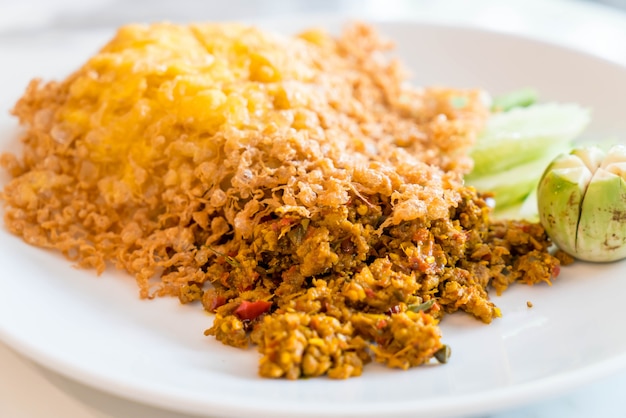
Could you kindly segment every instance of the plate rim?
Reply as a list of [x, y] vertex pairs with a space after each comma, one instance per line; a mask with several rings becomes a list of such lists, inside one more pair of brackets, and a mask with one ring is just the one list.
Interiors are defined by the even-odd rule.
[[[339, 411], [340, 416], [368, 417], [378, 416], [382, 413], [417, 416], [448, 416], [459, 411], [459, 404], [463, 407], [463, 413], [478, 413], [511, 407], [521, 404], [529, 397], [538, 400], [546, 398], [612, 374], [618, 370], [626, 368], [626, 351], [621, 354], [572, 371], [563, 372], [536, 380], [481, 392], [479, 397], [475, 394], [465, 394], [449, 396], [450, 405], [443, 407], [440, 399], [397, 402], [390, 407], [389, 403], [358, 406], [351, 410]], [[45, 349], [34, 347], [28, 342], [7, 332], [0, 320], [0, 340], [19, 355], [25, 357], [39, 365], [71, 380], [79, 382], [88, 386], [129, 400], [160, 407], [168, 410], [194, 414], [205, 413], [209, 404], [212, 408], [211, 413], [233, 415], [233, 414], [270, 413], [274, 416], [293, 416], [294, 412], [301, 416], [315, 416], [332, 414], [338, 411], [329, 410], [324, 403], [319, 403], [303, 413], [295, 401], [279, 407], [272, 405], [270, 410], [259, 411], [259, 404], [249, 405], [235, 401], [231, 404], [213, 404], [202, 401], [181, 391], [156, 394], [141, 387], [132, 387], [133, 394], [127, 393], [128, 387], [110, 379], [109, 375], [90, 372], [80, 368], [66, 358], [57, 358], [48, 354]], [[589, 57], [626, 71], [626, 65], [596, 54], [554, 41], [467, 24], [425, 21], [413, 19], [367, 19], [373, 25], [393, 23], [479, 32], [557, 48], [581, 56]], [[485, 398], [489, 398], [491, 402], [487, 407], [484, 403]], [[2, 224], [2, 232], [12, 236], [6, 229]], [[333, 16], [340, 21], [346, 21], [344, 17]], [[269, 19], [259, 19], [260, 23]], [[520, 400], [520, 392], [525, 395]]]

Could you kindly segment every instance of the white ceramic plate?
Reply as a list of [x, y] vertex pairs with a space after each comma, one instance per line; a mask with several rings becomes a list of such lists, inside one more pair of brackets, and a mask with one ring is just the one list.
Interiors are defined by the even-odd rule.
[[[626, 366], [626, 332], [623, 327], [626, 263], [596, 265], [579, 263], [564, 270], [554, 285], [516, 286], [494, 300], [504, 315], [488, 327], [461, 314], [449, 316], [442, 323], [443, 339], [454, 351], [448, 365], [416, 368], [405, 373], [370, 364], [362, 377], [343, 381], [323, 379], [292, 381], [259, 379], [256, 374], [257, 352], [233, 349], [201, 335], [212, 319], [197, 307], [180, 306], [175, 299], [140, 301], [132, 278], [113, 271], [96, 278], [94, 272], [75, 270], [60, 255], [28, 246], [2, 229], [0, 233], [0, 338], [26, 356], [55, 371], [86, 384], [123, 397], [182, 412], [216, 416], [294, 417], [323, 416], [362, 417], [395, 416], [429, 417], [479, 413], [517, 405], [561, 392]], [[594, 121], [588, 133], [602, 138], [626, 132], [626, 95], [626, 69], [587, 55], [544, 43], [475, 29], [394, 22], [377, 24], [383, 32], [397, 41], [400, 55], [413, 71], [415, 84], [483, 87], [495, 94], [524, 86], [535, 86], [546, 100], [575, 101], [593, 109]], [[0, 87], [1, 95], [0, 144], [2, 150], [15, 147], [16, 124], [6, 113], [31, 77], [62, 77], [79, 65], [111, 35], [111, 31], [75, 33], [61, 32], [0, 39]], [[292, 29], [322, 22], [295, 21], [267, 24], [272, 29]]]

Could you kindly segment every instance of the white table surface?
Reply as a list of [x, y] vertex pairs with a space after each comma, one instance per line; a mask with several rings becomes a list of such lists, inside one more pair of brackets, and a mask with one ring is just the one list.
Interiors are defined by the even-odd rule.
[[[203, 14], [214, 19], [230, 19], [303, 13], [323, 13], [332, 12], [361, 17], [393, 18], [397, 16], [439, 22], [468, 24], [545, 39], [584, 50], [626, 65], [626, 13], [617, 8], [572, 0], [501, 0], [387, 1], [383, 0], [271, 1], [231, 1], [204, 1], [199, 15], [196, 11], [192, 19], [197, 20]], [[136, 417], [173, 418], [189, 418], [189, 416], [158, 409], [112, 396], [67, 379], [31, 363], [0, 342], [0, 418], [132, 418]], [[189, 20], [188, 9], [198, 10], [199, 1], [179, 0], [175, 2], [140, 0], [131, 1], [113, 0], [82, 1], [78, 0], [33, 0], [14, 2], [0, 0], [0, 36], [9, 36], [15, 32], [54, 27], [69, 27], [112, 26], [131, 21], [171, 20], [176, 21]], [[562, 395], [512, 409], [484, 415], [491, 418], [626, 417], [626, 370], [618, 370], [612, 376], [593, 382]], [[626, 7], [626, 0], [604, 0], [608, 4]]]

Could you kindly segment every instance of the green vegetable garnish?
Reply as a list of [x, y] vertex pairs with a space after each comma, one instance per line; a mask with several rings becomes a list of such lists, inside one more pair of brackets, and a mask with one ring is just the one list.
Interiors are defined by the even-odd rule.
[[206, 246], [207, 250], [208, 249], [217, 255], [223, 257], [227, 263], [231, 265], [233, 267], [241, 268], [241, 264], [235, 258], [225, 254], [209, 246]]
[[523, 201], [538, 184], [542, 172], [555, 156], [570, 149], [570, 146], [558, 145], [557, 147], [545, 150], [545, 156], [541, 156], [535, 160], [523, 163], [498, 173], [479, 176], [475, 176], [471, 175], [466, 177], [466, 181], [480, 191], [489, 191], [494, 193], [497, 203], [496, 207], [499, 211], [512, 206]]
[[[467, 184], [473, 186], [480, 192], [493, 192], [496, 204], [494, 214], [521, 204], [537, 186], [544, 168], [556, 155], [571, 150], [572, 142], [588, 124], [590, 119], [589, 110], [575, 104], [544, 103], [532, 105], [528, 107], [517, 107], [507, 112], [492, 114], [485, 129], [481, 132], [471, 153], [474, 163], [474, 170], [464, 178]], [[535, 208], [528, 213], [528, 217], [533, 218], [537, 212]]]
[[438, 362], [443, 364], [447, 363], [451, 355], [451, 348], [447, 345], [443, 345], [440, 349], [435, 352], [434, 356]]
[[531, 88], [524, 88], [493, 98], [492, 111], [497, 112], [501, 111], [505, 112], [517, 107], [527, 107], [536, 103], [538, 96], [537, 91]]
[[575, 104], [544, 103], [525, 108], [517, 108], [505, 113], [492, 114], [486, 126], [479, 136], [471, 154], [475, 164], [472, 175], [476, 176], [497, 173], [526, 162], [532, 161], [544, 155], [545, 151], [558, 145], [569, 145], [572, 140], [579, 135], [588, 124], [590, 119], [589, 111]]
[[581, 260], [602, 262], [619, 260], [626, 257], [626, 145], [615, 145], [607, 153], [597, 147], [583, 147], [575, 149], [569, 154], [560, 155], [546, 169], [537, 188], [537, 197], [540, 220], [552, 240], [560, 249]]
[[434, 305], [435, 301], [435, 299], [430, 299], [430, 300], [423, 302], [423, 303], [410, 305], [406, 308], [409, 310], [415, 312], [425, 311], [429, 309]]
[[455, 96], [450, 99], [452, 106], [458, 109], [465, 108], [463, 107], [467, 106], [468, 101], [468, 97], [459, 96]]

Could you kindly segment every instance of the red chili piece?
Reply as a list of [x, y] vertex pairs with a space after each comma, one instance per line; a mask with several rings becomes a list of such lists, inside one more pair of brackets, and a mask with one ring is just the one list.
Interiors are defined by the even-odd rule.
[[210, 310], [211, 312], [215, 312], [215, 310], [226, 303], [226, 298], [222, 296], [216, 296], [210, 300]]
[[258, 317], [262, 314], [268, 311], [273, 304], [270, 302], [260, 300], [258, 301], [244, 301], [236, 308], [234, 312], [240, 319], [245, 320], [252, 320]]

